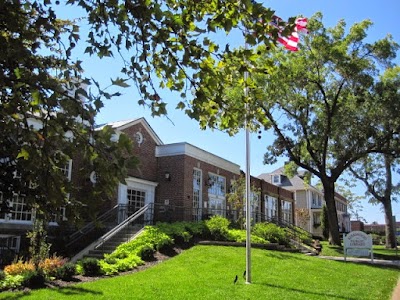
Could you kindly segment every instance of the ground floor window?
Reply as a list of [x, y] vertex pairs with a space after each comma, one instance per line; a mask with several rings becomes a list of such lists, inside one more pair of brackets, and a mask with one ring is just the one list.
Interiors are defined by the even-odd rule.
[[321, 225], [321, 213], [317, 212], [314, 212], [313, 215], [313, 224], [316, 228], [317, 227]]
[[209, 213], [213, 215], [216, 215], [225, 216], [225, 199], [215, 198], [209, 198]]
[[277, 205], [278, 201], [277, 198], [270, 196], [266, 195], [264, 199], [265, 201], [265, 213], [267, 220], [269, 220], [274, 219], [278, 217]]
[[201, 220], [201, 214], [202, 216], [201, 210], [202, 196], [201, 198], [202, 192], [202, 171], [198, 169], [193, 169], [193, 211], [192, 215], [194, 220], [196, 221]]
[[127, 191], [127, 195], [128, 213], [129, 215], [133, 214], [141, 208], [145, 206], [145, 201], [146, 193], [143, 191], [128, 188]]
[[282, 206], [282, 215], [283, 221], [288, 223], [292, 223], [292, 203], [288, 201], [284, 201], [283, 199], [281, 206]]

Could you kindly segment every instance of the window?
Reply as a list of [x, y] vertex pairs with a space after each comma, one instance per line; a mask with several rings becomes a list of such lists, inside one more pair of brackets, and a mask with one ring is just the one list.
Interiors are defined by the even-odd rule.
[[259, 206], [259, 194], [251, 192], [250, 200], [251, 212], [250, 210], [252, 222], [253, 221], [256, 222], [260, 221]]
[[266, 195], [264, 199], [265, 203], [265, 213], [267, 220], [270, 220], [278, 217], [277, 210], [277, 202], [278, 204], [277, 198], [270, 196]]
[[11, 217], [10, 219], [20, 221], [32, 221], [32, 214], [33, 216], [32, 210], [28, 208], [25, 202], [25, 198], [22, 196], [18, 194], [14, 194], [14, 196], [11, 205], [12, 206]]
[[273, 175], [273, 181], [272, 179], [273, 184], [281, 184], [281, 175]]
[[1, 256], [2, 252], [6, 253], [7, 250], [11, 250], [17, 253], [19, 252], [20, 244], [20, 236], [0, 235], [0, 254]]
[[209, 213], [211, 214], [224, 216], [225, 214], [225, 205], [226, 183], [226, 178], [215, 174], [209, 174], [209, 185], [208, 189], [209, 201]]
[[312, 193], [312, 208], [322, 208], [322, 196], [320, 194], [313, 192]]
[[128, 211], [128, 215], [130, 215], [134, 213], [144, 206], [145, 204], [145, 199], [146, 193], [143, 191], [131, 189], [127, 188]]
[[316, 226], [320, 226], [321, 224], [321, 214], [319, 213], [313, 213], [313, 225]]
[[282, 209], [282, 217], [284, 221], [288, 223], [292, 223], [292, 203], [288, 201], [284, 201], [284, 199], [281, 203]]
[[60, 169], [64, 175], [69, 179], [67, 180], [71, 180], [72, 166], [72, 160], [69, 160], [67, 164], [64, 165], [66, 166], [60, 167]]
[[202, 184], [202, 171], [198, 169], [193, 169], [193, 216], [193, 220], [201, 220], [201, 210], [202, 196], [201, 198], [202, 192], [202, 188], [201, 190]]
[[226, 192], [225, 183], [225, 177], [213, 174], [209, 174], [209, 184], [208, 193], [211, 194], [225, 197], [225, 190]]

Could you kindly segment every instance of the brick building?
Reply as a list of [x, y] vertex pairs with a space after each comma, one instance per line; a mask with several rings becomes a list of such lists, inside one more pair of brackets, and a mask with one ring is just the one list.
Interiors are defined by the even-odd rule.
[[[235, 220], [238, 214], [227, 202], [227, 195], [231, 190], [231, 185], [233, 181], [244, 175], [239, 165], [189, 144], [184, 142], [165, 145], [144, 118], [105, 124], [115, 129], [117, 139], [120, 134], [125, 134], [134, 141], [134, 155], [140, 160], [135, 169], [129, 169], [127, 178], [124, 183], [120, 183], [116, 189], [116, 195], [113, 202], [109, 204], [108, 209], [117, 206], [125, 208], [120, 216], [122, 220], [145, 205], [151, 205], [152, 211], [145, 217], [149, 222], [183, 220], [188, 221], [204, 219], [212, 215], [221, 215]], [[253, 221], [280, 220], [294, 225], [294, 196], [293, 192], [267, 182], [259, 178], [252, 177], [251, 182], [261, 193], [253, 195], [251, 211]], [[21, 238], [27, 230], [31, 228], [34, 212], [27, 209], [23, 202], [23, 198], [14, 197], [11, 201], [12, 212], [0, 214], [0, 248], [5, 247], [18, 251]], [[68, 174], [74, 181], [74, 163], [72, 160], [68, 167]]]

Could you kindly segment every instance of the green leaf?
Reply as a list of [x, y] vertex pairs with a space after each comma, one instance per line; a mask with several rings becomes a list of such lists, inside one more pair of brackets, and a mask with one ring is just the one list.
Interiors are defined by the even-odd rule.
[[118, 78], [114, 80], [112, 79], [111, 78], [112, 85], [123, 87], [125, 88], [130, 87], [130, 85], [126, 83], [129, 80], [127, 79]]
[[20, 152], [18, 153], [17, 158], [24, 158], [22, 159], [27, 160], [29, 158], [29, 154], [26, 149], [22, 148]]

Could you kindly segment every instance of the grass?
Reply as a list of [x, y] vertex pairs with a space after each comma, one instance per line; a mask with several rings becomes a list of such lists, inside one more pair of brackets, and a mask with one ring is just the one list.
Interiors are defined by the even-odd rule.
[[[138, 299], [292, 299], [344, 299], [349, 300], [388, 299], [397, 281], [399, 274], [398, 269], [325, 260], [317, 257], [311, 257], [300, 254], [252, 249], [252, 285], [245, 284], [242, 274], [245, 269], [245, 248], [214, 246], [195, 246], [179, 255], [158, 265], [140, 272], [122, 276], [111, 277], [93, 282], [79, 284], [59, 289], [44, 289], [26, 292], [0, 293], [0, 299], [12, 300], [17, 299]], [[233, 284], [236, 274], [239, 278], [237, 283]]]
[[[400, 260], [400, 250], [392, 249], [386, 249], [384, 245], [375, 245], [374, 244], [373, 249], [374, 258], [378, 259], [389, 260]], [[327, 241], [322, 241], [321, 244], [323, 246], [321, 255], [326, 256], [342, 256], [343, 258], [343, 247], [329, 245]]]

